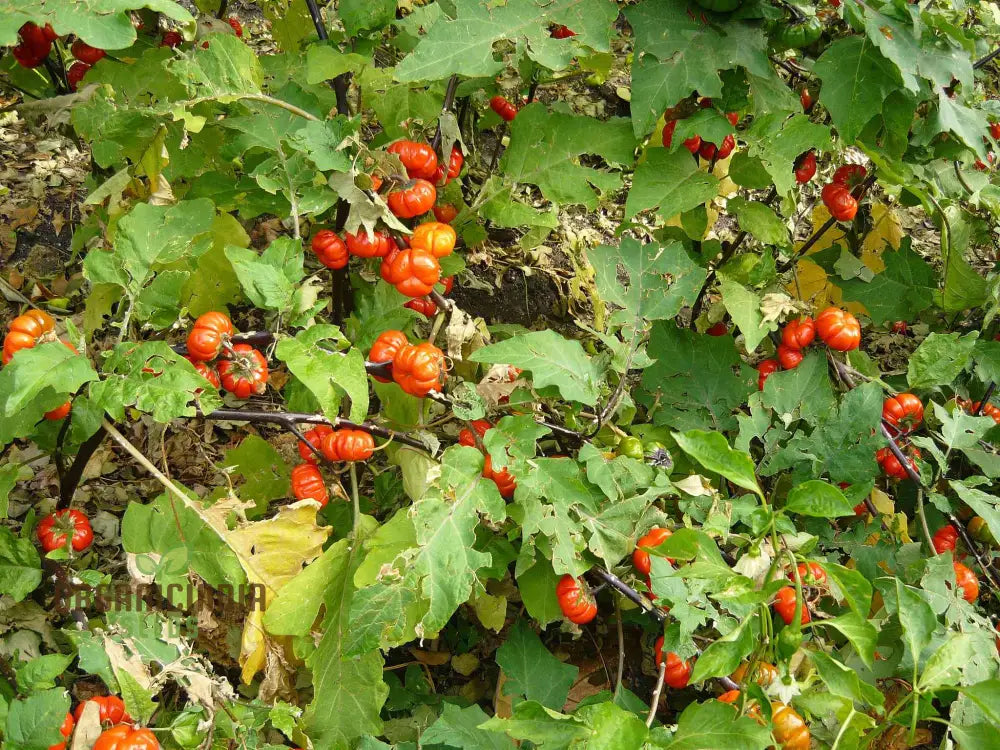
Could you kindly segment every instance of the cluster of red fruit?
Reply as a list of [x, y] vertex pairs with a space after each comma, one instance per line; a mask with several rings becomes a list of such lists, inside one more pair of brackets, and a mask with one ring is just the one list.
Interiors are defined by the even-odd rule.
[[482, 441], [487, 431], [494, 426], [488, 421], [484, 420], [473, 420], [470, 424], [473, 430], [465, 429], [460, 431], [458, 439], [459, 444], [469, 447], [474, 447], [480, 450], [485, 456], [484, 465], [482, 476], [493, 481], [502, 497], [508, 499], [512, 497], [516, 489], [516, 481], [506, 468], [497, 471], [493, 469], [491, 456], [484, 448]]
[[[901, 393], [884, 401], [881, 419], [901, 437], [913, 431], [922, 423], [924, 412], [923, 404], [913, 393]], [[876, 451], [876, 459], [885, 474], [890, 477], [902, 480], [909, 476], [906, 469], [889, 447], [885, 447]], [[901, 450], [909, 450], [913, 458], [907, 459], [911, 469], [916, 472], [915, 460], [922, 456], [919, 449], [914, 446], [901, 445]]]
[[[391, 363], [390, 368], [392, 378], [406, 393], [421, 398], [432, 392], [440, 392], [447, 377], [446, 361], [442, 350], [427, 341], [412, 346], [403, 332], [396, 330], [388, 330], [380, 334], [369, 351], [368, 361], [377, 364]], [[386, 383], [390, 381], [379, 375], [372, 376], [380, 382]]]
[[[53, 44], [59, 37], [50, 24], [40, 27], [32, 22], [27, 22], [19, 30], [19, 44], [12, 48], [12, 53], [16, 61], [24, 68], [35, 68], [43, 64], [50, 54]], [[77, 39], [71, 46], [70, 51], [75, 61], [66, 71], [67, 84], [74, 91], [89, 69], [107, 54], [104, 50], [90, 46], [81, 39]]]
[[[348, 428], [335, 429], [327, 425], [319, 425], [306, 432], [304, 436], [327, 460], [349, 462], [369, 460], [374, 452], [374, 440], [371, 434], [363, 430]], [[299, 500], [310, 498], [325, 506], [329, 500], [328, 490], [317, 463], [317, 457], [306, 442], [300, 441], [298, 445], [298, 451], [304, 462], [295, 467], [291, 473], [291, 483], [294, 496]]]
[[[319, 261], [331, 269], [345, 268], [351, 255], [363, 258], [381, 257], [380, 273], [383, 279], [396, 287], [399, 292], [412, 298], [427, 297], [441, 278], [441, 268], [438, 259], [451, 254], [457, 238], [454, 229], [442, 222], [432, 221], [418, 225], [409, 239], [409, 246], [401, 248], [393, 238], [382, 232], [354, 234], [347, 233], [345, 240], [329, 229], [321, 230], [314, 235], [311, 246]], [[451, 290], [452, 279], [444, 279], [446, 293]], [[421, 311], [425, 307], [412, 307]]]
[[[7, 365], [13, 358], [16, 352], [23, 349], [32, 348], [40, 342], [53, 341], [59, 340], [54, 332], [55, 322], [51, 316], [40, 310], [30, 310], [26, 313], [18, 316], [11, 321], [3, 343], [2, 358], [2, 365]], [[72, 402], [68, 401], [57, 408], [45, 413], [45, 419], [54, 421], [63, 419], [70, 411]], [[64, 345], [77, 354], [75, 347], [67, 341], [63, 340]]]
[[[964, 599], [971, 603], [977, 601], [979, 590], [978, 578], [973, 571], [962, 563], [956, 561], [953, 563], [957, 586], [962, 587]], [[941, 554], [947, 551], [955, 552], [959, 534], [957, 530], [950, 524], [946, 524], [937, 530], [932, 538], [932, 544], [936, 553]]]
[[[715, 143], [703, 140], [701, 136], [696, 134], [684, 140], [683, 145], [690, 153], [708, 161], [726, 159], [736, 147], [735, 137], [731, 134], [726, 136], [718, 147]], [[673, 137], [678, 121], [683, 119], [676, 108], [668, 108], [664, 114], [665, 123], [662, 134], [662, 147], [669, 149], [672, 144]], [[735, 112], [730, 112], [725, 115], [732, 126], [736, 127], [739, 121], [739, 115]], [[712, 107], [712, 99], [706, 97], [699, 100], [699, 106], [704, 109]]]
[[93, 750], [160, 750], [160, 745], [152, 731], [146, 728], [137, 728], [133, 726], [133, 719], [127, 712], [123, 701], [116, 696], [98, 696], [79, 703], [73, 714], [68, 713], [58, 731], [66, 740], [51, 746], [47, 750], [65, 750], [76, 725], [81, 719], [86, 705], [91, 702], [98, 706], [101, 727], [110, 726], [102, 731], [93, 745]]
[[[585, 624], [593, 620], [597, 613], [596, 601], [586, 583], [568, 574], [560, 579], [556, 589], [557, 601], [565, 617], [575, 624]], [[633, 564], [646, 581], [647, 589], [651, 589], [650, 582], [651, 559], [648, 550], [658, 546], [673, 533], [669, 529], [654, 527], [638, 540], [632, 558]], [[651, 599], [655, 598], [650, 591], [649, 595]]]
[[24, 68], [33, 68], [41, 66], [51, 51], [53, 42], [57, 40], [58, 36], [50, 24], [40, 27], [31, 21], [21, 26], [18, 32], [19, 43], [11, 49], [12, 54], [17, 62]]
[[[787, 626], [792, 623], [797, 602], [796, 590], [794, 586], [785, 586], [778, 590], [772, 606]], [[818, 563], [811, 561], [807, 563], [800, 563], [797, 567], [798, 576], [801, 581], [804, 590], [808, 587], [819, 589], [826, 585], [827, 579], [826, 573]], [[803, 603], [800, 620], [803, 625], [811, 621], [811, 616], [807, 604]], [[789, 571], [788, 578], [793, 581], [795, 580], [795, 573]]]
[[978, 401], [965, 400], [961, 398], [956, 398], [956, 403], [959, 408], [971, 414], [978, 413], [983, 416], [988, 416], [992, 418], [996, 424], [1000, 424], [1000, 408], [988, 402], [983, 405]]
[[799, 365], [804, 357], [802, 350], [808, 347], [818, 334], [821, 341], [832, 349], [839, 351], [849, 351], [857, 348], [860, 344], [861, 332], [860, 324], [855, 316], [850, 313], [835, 307], [826, 308], [814, 321], [809, 315], [787, 323], [782, 332], [782, 342], [777, 348], [778, 359], [766, 359], [757, 365], [759, 390], [763, 390], [766, 379], [780, 368], [793, 369]]
[[[223, 313], [214, 311], [202, 314], [195, 322], [187, 338], [187, 357], [203, 377], [216, 388], [221, 387], [242, 399], [265, 392], [269, 374], [267, 361], [262, 353], [245, 343], [232, 344], [231, 339], [235, 332], [231, 320]], [[216, 361], [216, 367], [212, 368], [212, 361]]]
[[823, 187], [821, 195], [824, 203], [833, 218], [839, 221], [850, 221], [854, 219], [858, 208], [858, 198], [862, 184], [867, 174], [865, 167], [857, 164], [847, 164], [838, 168], [830, 182]]
[[106, 56], [106, 52], [102, 49], [93, 47], [80, 40], [76, 40], [71, 47], [71, 52], [76, 61], [66, 71], [67, 81], [71, 90], [76, 91], [79, 84], [93, 65]]

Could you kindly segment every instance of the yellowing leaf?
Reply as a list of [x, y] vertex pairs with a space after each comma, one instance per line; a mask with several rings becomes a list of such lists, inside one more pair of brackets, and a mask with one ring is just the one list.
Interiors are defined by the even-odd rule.
[[[330, 529], [317, 526], [316, 517], [321, 505], [310, 499], [282, 507], [274, 517], [263, 521], [247, 522], [244, 515], [245, 509], [254, 506], [231, 496], [204, 510], [205, 518], [237, 553], [250, 583], [264, 586], [264, 602], [251, 607], [244, 626], [239, 660], [242, 668], [242, 680], [248, 684], [263, 667], [266, 660], [269, 640], [276, 640], [266, 634], [262, 622], [265, 609], [283, 585], [296, 576], [304, 566], [319, 556]], [[230, 529], [229, 518], [236, 517], [236, 525]]]
[[[854, 314], [868, 314], [866, 308], [859, 302], [843, 302], [840, 288], [830, 282], [825, 271], [808, 259], [809, 255], [827, 249], [835, 244], [843, 244], [846, 233], [840, 224], [836, 224], [816, 242], [806, 255], [797, 265], [798, 286], [794, 279], [786, 288], [793, 294], [798, 293], [803, 301], [809, 301], [817, 310], [831, 305], [843, 307]], [[876, 274], [885, 269], [882, 254], [887, 246], [898, 250], [903, 234], [898, 215], [889, 207], [879, 202], [871, 205], [872, 229], [863, 242], [860, 260]], [[812, 214], [813, 227], [818, 228], [831, 217], [823, 202], [817, 202]], [[796, 244], [796, 252], [804, 243], [800, 242]]]

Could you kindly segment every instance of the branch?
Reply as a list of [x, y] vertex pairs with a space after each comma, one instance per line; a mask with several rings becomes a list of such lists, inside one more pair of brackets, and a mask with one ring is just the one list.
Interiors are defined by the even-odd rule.
[[614, 574], [599, 567], [593, 567], [590, 572], [591, 572], [628, 599], [639, 606], [645, 613], [652, 616], [660, 623], [665, 622], [666, 616], [663, 611], [653, 605], [637, 591], [626, 584]]
[[1000, 54], [1000, 48], [998, 48], [973, 63], [973, 69], [976, 70], [980, 69], [991, 62], [993, 60]]
[[982, 410], [992, 397], [996, 387], [996, 381], [990, 381], [986, 391], [979, 402], [973, 413], [973, 416], [978, 416], [981, 414]]
[[[717, 263], [713, 264], [700, 290], [692, 307], [691, 324], [692, 328], [700, 312], [706, 292], [716, 277], [718, 268], [726, 264], [749, 235], [747, 231], [741, 231], [731, 243], [727, 243]], [[773, 186], [761, 203], [768, 205], [777, 197], [777, 186]]]
[[68, 470], [60, 479], [60, 497], [56, 509], [63, 509], [69, 506], [87, 464], [97, 449], [103, 442], [107, 433], [103, 426], [98, 427], [97, 431], [80, 446], [73, 463]]
[[[338, 115], [350, 116], [350, 107], [347, 97], [351, 72], [344, 72], [333, 79], [332, 87], [335, 91]], [[329, 37], [322, 19], [321, 12], [315, 0], [306, 0], [307, 7], [320, 41], [328, 41]]]
[[[801, 257], [805, 255], [832, 226], [837, 223], [837, 220], [831, 216], [792, 256], [789, 260], [782, 264], [777, 269], [779, 273], [783, 273], [789, 270]], [[870, 174], [852, 193], [853, 197], [859, 201], [874, 183], [876, 178], [874, 174]]]
[[272, 412], [237, 409], [219, 409], [209, 413], [199, 415], [206, 419], [220, 421], [240, 421], [254, 423], [269, 423], [282, 425], [291, 430], [297, 424], [326, 425], [336, 428], [345, 428], [361, 430], [376, 436], [426, 452], [430, 452], [423, 443], [393, 430], [369, 422], [357, 423], [338, 418], [331, 420], [320, 414], [289, 412]]

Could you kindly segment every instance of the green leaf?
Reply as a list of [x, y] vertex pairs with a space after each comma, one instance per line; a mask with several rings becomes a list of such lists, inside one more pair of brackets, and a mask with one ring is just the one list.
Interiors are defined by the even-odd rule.
[[[790, 382], [800, 387], [804, 383], [794, 377], [795, 373], [811, 381], [811, 385], [801, 389], [803, 409], [810, 410], [800, 416], [817, 425], [810, 435], [800, 431], [760, 469], [762, 474], [769, 476], [790, 468], [794, 469], [798, 481], [827, 474], [833, 482], [868, 483], [876, 470], [875, 452], [886, 444], [879, 430], [884, 393], [876, 383], [864, 383], [843, 396], [839, 407], [830, 408], [833, 400], [825, 359], [822, 355], [808, 355], [802, 364], [790, 373], [776, 373], [768, 378], [764, 392], [765, 404], [774, 395], [781, 397], [781, 408], [794, 408], [794, 394], [782, 391], [785, 383]], [[782, 389], [771, 391], [771, 380], [777, 380]]]
[[574, 714], [576, 718], [581, 719], [591, 730], [585, 746], [590, 750], [640, 750], [648, 734], [648, 730], [643, 720], [630, 711], [610, 701], [606, 701], [578, 707]]
[[367, 734], [378, 735], [382, 733], [381, 708], [388, 694], [388, 688], [383, 681], [383, 658], [377, 650], [358, 656], [347, 656], [344, 648], [349, 626], [347, 617], [354, 594], [353, 578], [361, 557], [361, 545], [345, 538], [331, 546], [327, 552], [332, 557], [323, 597], [326, 615], [319, 644], [306, 660], [312, 672], [314, 689], [312, 702], [307, 707], [303, 721], [310, 738], [320, 747], [350, 747], [355, 739]]
[[85, 383], [98, 378], [88, 360], [59, 342], [46, 342], [29, 349], [21, 350], [0, 372], [0, 414], [7, 417], [15, 416], [44, 391], [47, 395], [46, 406], [51, 409], [63, 401], [65, 396], [76, 391]]
[[273, 241], [261, 255], [252, 249], [228, 246], [225, 252], [245, 292], [253, 304], [261, 308], [279, 311], [290, 310], [294, 291], [294, 284], [303, 278], [303, 252], [300, 242], [288, 237], [280, 237]]
[[411, 611], [417, 600], [417, 593], [406, 586], [370, 586], [357, 590], [351, 604], [350, 627], [344, 646], [345, 653], [349, 655], [362, 654], [378, 649], [382, 646], [403, 643], [410, 638], [415, 622], [412, 622]]
[[672, 740], [661, 746], [669, 750], [717, 750], [722, 747], [728, 750], [762, 750], [772, 744], [770, 731], [749, 716], [739, 716], [733, 707], [715, 700], [709, 700], [702, 703], [692, 703], [687, 706], [678, 719], [677, 728]]
[[636, 142], [627, 121], [617, 118], [601, 122], [588, 117], [548, 112], [544, 105], [535, 103], [527, 106], [519, 112], [512, 125], [510, 143], [500, 162], [500, 170], [516, 182], [536, 184], [547, 199], [558, 205], [580, 204], [592, 210], [597, 207], [599, 195], [618, 189], [623, 182], [619, 174], [584, 166], [580, 162], [580, 154], [595, 154], [612, 164], [631, 165]]
[[578, 575], [590, 568], [592, 564], [583, 560], [580, 555], [586, 544], [586, 533], [582, 518], [586, 516], [597, 516], [606, 499], [600, 491], [587, 482], [578, 463], [570, 458], [536, 458], [531, 463], [532, 470], [523, 476], [518, 475], [518, 486], [515, 498], [518, 513], [521, 517], [522, 548], [516, 572], [517, 576], [534, 562], [532, 542], [539, 543], [534, 536], [542, 535], [547, 546], [547, 554], [556, 573]]
[[879, 325], [900, 320], [914, 320], [918, 314], [932, 305], [937, 282], [934, 270], [922, 257], [912, 251], [910, 238], [905, 237], [898, 251], [887, 251], [881, 256], [885, 264], [885, 270], [874, 275], [870, 281], [854, 278], [834, 282], [842, 289], [844, 300], [861, 302], [868, 311], [874, 323]]
[[754, 640], [750, 631], [745, 625], [751, 621], [747, 619], [735, 630], [710, 644], [696, 660], [690, 680], [693, 684], [709, 678], [727, 676], [733, 672], [739, 665], [752, 651], [754, 647]]
[[721, 475], [739, 487], [752, 491], [763, 498], [763, 494], [756, 480], [753, 461], [748, 454], [731, 449], [724, 435], [717, 432], [709, 432], [694, 430], [684, 433], [671, 433], [680, 448], [708, 470]]
[[170, 66], [187, 88], [191, 98], [217, 98], [224, 99], [242, 94], [260, 94], [263, 78], [260, 64], [254, 51], [233, 34], [214, 34], [207, 48], [197, 44], [190, 53], [173, 59]]
[[929, 645], [938, 623], [934, 612], [925, 598], [916, 590], [903, 584], [899, 579], [893, 579], [895, 597], [885, 597], [887, 609], [896, 613], [902, 627], [904, 642], [908, 645], [911, 658], [914, 662], [918, 661], [925, 648]]
[[553, 206], [547, 210], [541, 209], [520, 201], [513, 196], [511, 188], [498, 188], [498, 178], [494, 177], [488, 180], [483, 192], [491, 196], [479, 209], [479, 216], [491, 222], [496, 226], [508, 228], [535, 227], [553, 229], [559, 225], [557, 208]]
[[45, 413], [63, 404], [69, 395], [78, 390], [82, 384], [96, 379], [97, 375], [85, 357], [76, 354], [61, 343], [47, 342], [29, 349], [20, 350], [10, 363], [0, 370], [0, 445], [5, 445], [14, 439], [32, 434]]
[[530, 701], [536, 701], [544, 706], [558, 710], [562, 707], [578, 673], [577, 667], [559, 661], [545, 647], [535, 633], [524, 620], [519, 620], [510, 631], [507, 640], [496, 652], [496, 662], [503, 671], [507, 679], [504, 685], [504, 695], [523, 696]]
[[12, 46], [18, 43], [17, 32], [24, 23], [32, 21], [42, 26], [50, 22], [58, 35], [75, 34], [91, 46], [109, 50], [126, 49], [136, 41], [136, 32], [128, 10], [146, 8], [162, 14], [193, 29], [194, 19], [184, 7], [170, 0], [108, 0], [84, 2], [48, 2], [44, 0], [4, 0], [0, 5], [0, 46]]
[[862, 681], [856, 670], [847, 667], [829, 655], [821, 651], [812, 651], [810, 656], [821, 678], [832, 694], [870, 706], [882, 706], [885, 699], [881, 692], [874, 686]]
[[542, 627], [553, 621], [560, 619], [562, 615], [555, 593], [555, 588], [560, 577], [554, 571], [551, 564], [547, 559], [539, 557], [531, 567], [517, 573], [516, 580], [518, 589], [528, 614], [533, 619]]
[[798, 113], [786, 119], [786, 113], [767, 107], [752, 120], [744, 137], [748, 142], [747, 152], [749, 156], [758, 158], [769, 175], [780, 195], [786, 195], [797, 188], [792, 165], [798, 156], [812, 149], [822, 152], [833, 148], [830, 127], [811, 122], [808, 116]]
[[344, 24], [345, 30], [348, 36], [356, 38], [361, 32], [376, 31], [389, 25], [395, 18], [396, 5], [394, 0], [379, 0], [372, 2], [365, 0], [345, 0], [338, 5], [338, 15]]
[[93, 283], [107, 283], [119, 286], [134, 300], [152, 280], [156, 271], [165, 265], [182, 261], [191, 262], [211, 247], [211, 232], [214, 216], [214, 208], [210, 200], [199, 199], [181, 202], [171, 206], [137, 205], [118, 222], [112, 252], [93, 250], [86, 254], [83, 264], [84, 275]]
[[[567, 68], [576, 53], [577, 42], [598, 51], [608, 51], [612, 24], [618, 13], [617, 5], [605, 0], [559, 0], [541, 7], [530, 0], [513, 0], [500, 6], [491, 6], [480, 0], [457, 0], [453, 18], [443, 18], [432, 25], [415, 50], [397, 65], [395, 73], [396, 79], [403, 82], [440, 80], [454, 74], [470, 77], [495, 75], [503, 69], [504, 63], [494, 57], [494, 43], [516, 39], [526, 55], [539, 64], [552, 70]], [[567, 25], [579, 34], [570, 45], [550, 37], [549, 26], [552, 22]]]
[[862, 618], [866, 618], [871, 608], [872, 594], [873, 590], [870, 582], [860, 571], [829, 562], [824, 562], [822, 566], [852, 610]]
[[723, 303], [744, 337], [747, 351], [752, 353], [762, 340], [766, 338], [769, 332], [777, 329], [777, 323], [773, 321], [765, 322], [761, 308], [761, 296], [724, 275], [720, 275], [720, 284]]
[[476, 582], [475, 570], [490, 564], [490, 556], [475, 550], [473, 545], [480, 514], [498, 523], [506, 517], [505, 506], [493, 483], [481, 477], [482, 466], [481, 457], [474, 448], [452, 447], [443, 453], [440, 479], [411, 509], [420, 554], [410, 561], [408, 572], [419, 583], [421, 595], [430, 601], [430, 609], [423, 622], [428, 632], [435, 632], [444, 626], [457, 607], [468, 599]]
[[958, 744], [963, 750], [991, 750], [996, 742], [996, 725], [989, 723], [980, 723], [964, 726], [950, 724], [950, 730]]
[[984, 519], [994, 538], [999, 538], [1000, 528], [1000, 510], [997, 497], [974, 487], [968, 487], [960, 482], [952, 480], [949, 484], [961, 500], [967, 504], [976, 514]]
[[10, 492], [15, 486], [23, 465], [15, 462], [8, 462], [0, 467], [0, 519], [8, 518], [9, 498]]
[[648, 408], [655, 424], [669, 426], [674, 429], [734, 429], [738, 425], [732, 413], [745, 403], [750, 393], [756, 391], [756, 373], [744, 365], [731, 337], [717, 337], [698, 334], [685, 328], [679, 328], [673, 320], [653, 325], [647, 353], [655, 362], [643, 371], [640, 390], [635, 395], [636, 400]]
[[306, 53], [306, 81], [310, 84], [320, 84], [332, 79], [346, 72], [359, 73], [365, 68], [372, 64], [371, 60], [363, 55], [352, 53], [343, 53], [338, 50], [329, 42], [319, 42], [309, 46]]
[[633, 96], [632, 107], [635, 133], [640, 136], [649, 132], [666, 107], [673, 105], [696, 90], [701, 96], [718, 97], [724, 92], [719, 71], [743, 68], [755, 75], [772, 81], [779, 80], [766, 55], [767, 46], [761, 25], [729, 19], [723, 24], [701, 22], [699, 11], [689, 14], [686, 4], [669, 0], [647, 0], [626, 8], [625, 13], [635, 36], [636, 60], [632, 75]]
[[238, 446], [227, 451], [219, 467], [245, 479], [237, 491], [242, 501], [254, 501], [257, 513], [262, 513], [272, 500], [288, 497], [290, 489], [290, 471], [279, 453], [270, 442], [256, 435], [248, 435]]
[[878, 633], [873, 625], [863, 617], [855, 612], [848, 612], [837, 617], [816, 622], [815, 624], [834, 628], [848, 639], [863, 662], [870, 668], [874, 663], [874, 654]]
[[290, 144], [306, 153], [317, 169], [324, 171], [332, 170], [342, 172], [349, 171], [352, 163], [351, 155], [344, 150], [347, 143], [347, 138], [354, 130], [342, 115], [335, 118], [318, 121], [308, 121], [288, 138]]
[[839, 489], [825, 482], [818, 480], [809, 480], [798, 485], [789, 492], [785, 507], [787, 512], [808, 516], [823, 518], [833, 518], [854, 515], [853, 506]]
[[116, 668], [115, 672], [121, 691], [122, 698], [125, 704], [126, 711], [139, 722], [146, 723], [156, 710], [159, 705], [152, 699], [154, 694], [148, 689], [142, 686], [127, 668]]
[[[817, 352], [807, 353], [803, 361], [793, 370], [774, 373], [767, 378], [763, 393], [763, 403], [788, 419], [788, 415], [799, 415], [808, 422], [814, 423], [834, 406], [835, 402], [828, 374], [828, 365], [825, 355]], [[855, 420], [858, 416], [852, 415]]]
[[974, 416], [961, 409], [956, 409], [951, 413], [939, 404], [933, 403], [933, 412], [935, 417], [940, 423], [940, 430], [943, 441], [942, 448], [947, 451], [956, 450], [961, 450], [978, 447], [980, 441], [996, 424], [990, 417]]
[[977, 335], [973, 334], [962, 336], [958, 333], [941, 334], [932, 332], [909, 357], [907, 380], [911, 388], [920, 389], [949, 384], [962, 372], [969, 363], [976, 344]]
[[564, 398], [588, 405], [596, 404], [601, 376], [595, 363], [588, 357], [579, 341], [565, 338], [550, 329], [518, 335], [475, 351], [470, 357], [471, 361], [493, 364], [508, 364], [530, 372], [534, 386], [539, 387], [555, 386]]
[[206, 388], [206, 381], [183, 356], [176, 353], [164, 341], [151, 341], [138, 344], [127, 342], [118, 345], [108, 354], [103, 367], [103, 379], [90, 386], [90, 397], [118, 422], [124, 419], [125, 407], [132, 406], [153, 416], [156, 421], [164, 423], [181, 416], [195, 416], [195, 403], [201, 411], [207, 413], [221, 406], [221, 400], [214, 389]]
[[16, 671], [18, 689], [21, 694], [29, 694], [41, 690], [55, 687], [57, 678], [69, 667], [75, 657], [71, 654], [67, 655], [63, 654], [53, 653], [34, 658], [20, 666]]
[[276, 356], [286, 363], [290, 372], [298, 378], [316, 398], [325, 416], [332, 421], [338, 418], [342, 401], [346, 395], [351, 401], [350, 419], [354, 421], [363, 421], [367, 415], [369, 402], [368, 380], [361, 352], [355, 347], [344, 353], [319, 346], [322, 341], [332, 341], [338, 347], [344, 340], [337, 326], [322, 324], [301, 331], [292, 339], [284, 339], [277, 344]]
[[34, 693], [26, 698], [12, 701], [9, 706], [4, 737], [6, 742], [21, 750], [43, 750], [64, 740], [59, 730], [71, 705], [66, 689], [56, 688]]
[[964, 686], [960, 688], [985, 714], [991, 723], [1000, 724], [1000, 680], [990, 679], [968, 686]]
[[278, 592], [277, 596], [268, 606], [263, 619], [264, 626], [269, 633], [276, 635], [305, 635], [309, 633], [324, 602], [325, 587], [335, 573], [340, 574], [343, 570], [343, 549], [339, 543], [330, 546], [321, 556], [308, 565], [290, 581], [284, 584]]
[[952, 632], [942, 645], [928, 658], [917, 684], [917, 689], [921, 692], [931, 691], [943, 687], [957, 684], [963, 666], [967, 665], [972, 655], [972, 636], [967, 633], [956, 633]]
[[515, 750], [515, 744], [508, 738], [480, 728], [490, 717], [476, 704], [463, 708], [450, 703], [445, 703], [441, 715], [436, 722], [426, 729], [420, 736], [420, 742], [424, 746], [444, 745], [462, 750]]
[[[494, 483], [482, 477], [483, 457], [476, 449], [453, 445], [443, 454], [439, 474], [428, 472], [426, 464], [422, 465], [426, 488], [417, 498], [407, 515], [394, 517], [394, 529], [404, 529], [408, 534], [394, 540], [375, 577], [375, 588], [409, 589], [423, 605], [419, 626], [423, 634], [437, 633], [445, 625], [458, 607], [469, 600], [475, 589], [479, 589], [477, 571], [492, 564], [491, 555], [475, 549], [476, 533], [481, 514], [497, 523], [505, 518], [505, 507]], [[408, 640], [414, 624], [407, 620], [411, 613], [402, 611], [414, 599], [400, 592], [367, 592], [356, 609], [351, 610], [351, 628], [363, 627], [366, 640], [378, 633], [398, 639], [384, 645], [397, 645]], [[354, 648], [358, 639], [348, 638]], [[379, 601], [386, 605], [379, 609], [375, 606]]]
[[707, 272], [691, 260], [679, 241], [664, 245], [652, 244], [643, 245], [631, 237], [623, 237], [619, 247], [600, 246], [587, 251], [587, 256], [595, 271], [595, 280], [602, 300], [623, 307], [624, 312], [612, 314], [612, 321], [630, 322], [637, 327], [642, 327], [634, 321], [666, 319], [675, 316], [685, 304], [692, 305], [707, 276]]
[[718, 179], [699, 169], [689, 153], [683, 149], [671, 152], [664, 149], [653, 148], [648, 151], [645, 160], [637, 166], [633, 179], [633, 183], [626, 200], [625, 211], [626, 218], [631, 218], [643, 211], [655, 208], [658, 215], [667, 219], [701, 205], [717, 195]]
[[590, 736], [590, 730], [579, 720], [547, 708], [534, 701], [523, 701], [513, 706], [513, 715], [506, 719], [495, 716], [479, 727], [487, 731], [504, 732], [514, 740], [528, 740], [537, 745], [554, 750], [565, 750], [577, 741]]
[[741, 230], [745, 231], [762, 243], [784, 247], [789, 244], [789, 231], [783, 219], [777, 215], [773, 208], [761, 202], [752, 202], [736, 196], [727, 202], [727, 209], [733, 212], [736, 216]]
[[900, 84], [896, 66], [882, 55], [869, 39], [858, 36], [849, 36], [833, 42], [818, 59], [814, 68], [822, 83], [819, 102], [830, 111], [835, 126], [845, 142], [852, 143], [872, 118], [882, 114], [884, 102]]

